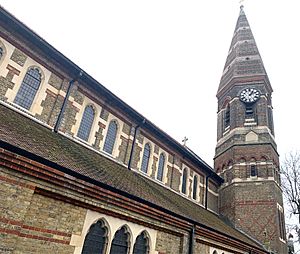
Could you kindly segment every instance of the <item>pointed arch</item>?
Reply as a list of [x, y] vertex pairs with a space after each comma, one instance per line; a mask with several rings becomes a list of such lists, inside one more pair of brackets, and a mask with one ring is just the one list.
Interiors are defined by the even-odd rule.
[[111, 121], [108, 127], [108, 128], [105, 141], [104, 144], [103, 150], [108, 153], [111, 154], [113, 153], [113, 151], [116, 139], [118, 126], [117, 122], [114, 120], [112, 121]]
[[40, 70], [36, 67], [30, 67], [25, 75], [20, 87], [14, 100], [14, 103], [28, 110], [29, 110], [32, 104], [38, 90], [40, 86], [42, 78], [42, 74]]
[[162, 153], [161, 152], [159, 159], [158, 170], [157, 175], [157, 179], [161, 181], [163, 180], [164, 169], [165, 165], [165, 155]]
[[83, 246], [82, 254], [86, 254], [95, 253], [102, 254], [106, 252], [108, 240], [108, 233], [109, 231], [106, 223], [102, 220], [98, 220], [96, 223], [92, 224], [85, 238]]
[[131, 235], [129, 230], [127, 226], [123, 225], [119, 230], [117, 230], [112, 241], [110, 252], [110, 254], [128, 254], [130, 246], [130, 241]]
[[151, 150], [150, 145], [149, 143], [146, 143], [144, 147], [143, 157], [142, 158], [141, 171], [145, 173], [147, 173], [148, 169], [149, 162], [150, 158], [150, 154]]
[[94, 122], [95, 112], [94, 107], [91, 105], [87, 105], [83, 113], [79, 128], [76, 136], [83, 140], [88, 141], [93, 123]]
[[181, 192], [185, 194], [186, 194], [187, 188], [187, 177], [188, 171], [187, 173], [187, 168], [184, 168], [182, 176], [182, 183]]
[[198, 184], [198, 178], [195, 174], [194, 176], [193, 181], [193, 195], [192, 196], [195, 201], [197, 198]]
[[146, 231], [143, 231], [142, 233], [138, 235], [135, 241], [135, 243], [133, 249], [133, 254], [149, 254], [150, 248], [149, 240], [149, 236]]

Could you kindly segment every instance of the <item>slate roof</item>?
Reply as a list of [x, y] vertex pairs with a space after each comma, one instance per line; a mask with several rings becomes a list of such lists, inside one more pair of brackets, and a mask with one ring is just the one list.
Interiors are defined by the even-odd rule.
[[229, 237], [234, 238], [256, 247], [261, 248], [258, 244], [237, 230], [233, 229], [213, 213], [208, 211], [194, 203], [147, 178], [136, 172], [132, 171], [108, 158], [87, 148], [60, 134], [54, 132], [50, 129], [40, 124], [1, 104], [0, 105], [0, 146], [2, 147], [8, 144], [36, 155], [46, 160], [84, 176], [85, 176], [107, 186], [120, 190], [125, 194], [127, 193], [142, 200], [146, 201], [184, 217], [188, 218]]

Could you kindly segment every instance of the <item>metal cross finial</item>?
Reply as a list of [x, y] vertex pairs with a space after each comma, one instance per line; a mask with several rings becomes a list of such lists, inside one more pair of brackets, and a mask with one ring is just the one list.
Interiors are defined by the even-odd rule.
[[186, 135], [182, 141], [183, 142], [183, 146], [186, 146], [186, 142], [188, 141], [188, 137], [187, 139]]
[[242, 11], [244, 7], [243, 2], [246, 0], [239, 0], [240, 8]]

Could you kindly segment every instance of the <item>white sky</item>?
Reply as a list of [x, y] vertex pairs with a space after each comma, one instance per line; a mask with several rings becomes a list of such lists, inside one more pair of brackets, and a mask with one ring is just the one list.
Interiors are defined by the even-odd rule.
[[[1, 0], [0, 4], [66, 56], [123, 100], [179, 142], [186, 135], [189, 139], [187, 144], [209, 164], [213, 166], [213, 160], [216, 137], [217, 101], [215, 97], [239, 12], [239, 0], [217, 0], [213, 1], [195, 0], [129, 0], [67, 1]], [[298, 62], [300, 58], [300, 0], [246, 0], [243, 4], [249, 22], [274, 91], [273, 96], [275, 131], [278, 150], [282, 158], [292, 149], [300, 149], [299, 118], [299, 99], [300, 87], [299, 80], [300, 66]]]

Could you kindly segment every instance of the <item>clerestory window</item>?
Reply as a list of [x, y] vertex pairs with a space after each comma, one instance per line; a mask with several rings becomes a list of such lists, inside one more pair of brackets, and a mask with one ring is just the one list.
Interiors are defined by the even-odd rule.
[[161, 181], [162, 181], [164, 172], [165, 161], [165, 157], [164, 154], [161, 153], [159, 159], [158, 170], [157, 175], [157, 179]]
[[41, 83], [41, 74], [37, 68], [30, 68], [25, 75], [20, 87], [14, 100], [14, 103], [28, 110], [29, 110], [32, 104], [38, 90]]
[[95, 114], [94, 110], [92, 105], [90, 105], [85, 108], [81, 121], [78, 131], [77, 136], [78, 137], [83, 140], [88, 141], [93, 123]]
[[150, 158], [150, 146], [147, 142], [147, 144], [145, 144], [144, 149], [142, 160], [141, 171], [145, 173], [147, 173], [148, 169], [148, 166]]
[[108, 128], [104, 145], [103, 150], [108, 153], [111, 154], [112, 154], [116, 139], [117, 131], [117, 123], [115, 121], [111, 121], [108, 127]]

